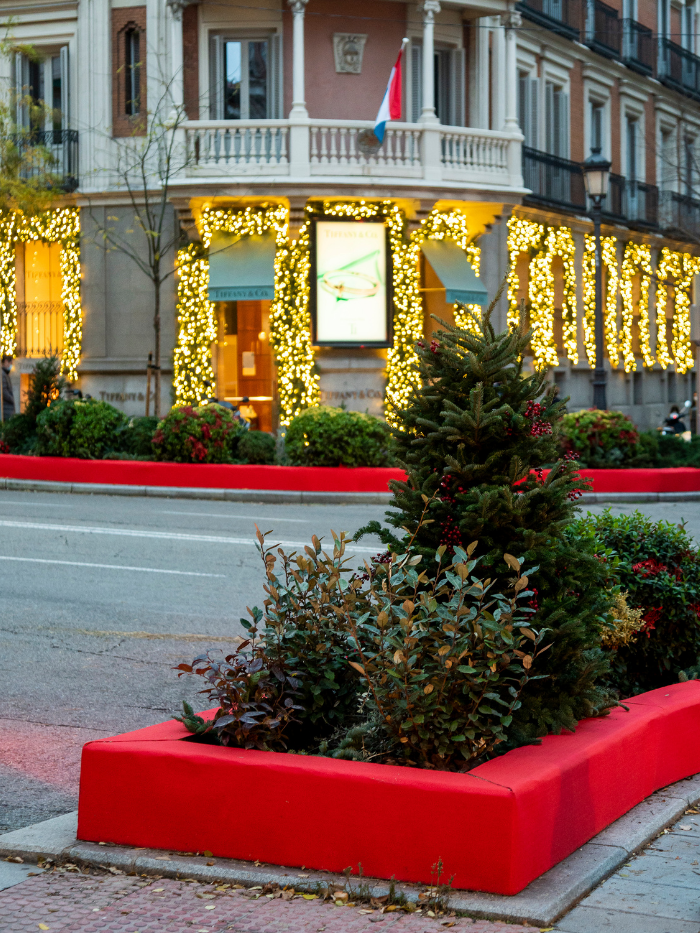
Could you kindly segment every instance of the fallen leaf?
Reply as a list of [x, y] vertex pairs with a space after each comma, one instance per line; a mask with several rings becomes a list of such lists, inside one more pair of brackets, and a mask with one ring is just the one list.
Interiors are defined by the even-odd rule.
[[15, 857], [10, 857], [6, 858], [6, 861], [9, 862], [19, 863], [23, 863], [24, 861], [21, 857], [17, 856]]
[[678, 829], [682, 830], [683, 831], [690, 831], [692, 830], [692, 826], [684, 824], [679, 824]]
[[204, 909], [209, 910], [215, 909], [216, 905], [206, 905]]
[[209, 858], [213, 856], [213, 852], [209, 850], [204, 850], [203, 853], [204, 856]]
[[50, 928], [46, 925], [42, 923], [39, 923], [38, 925], [39, 929], [44, 930], [49, 930]]
[[165, 860], [169, 861], [172, 860], [171, 857], [167, 856], [158, 856], [157, 855], [156, 860]]
[[335, 900], [345, 901], [349, 899], [349, 894], [345, 891], [339, 891], [335, 892], [333, 896]]
[[209, 861], [205, 864], [208, 866], [214, 866], [215, 864], [215, 862], [213, 861]]
[[155, 892], [160, 892], [164, 891], [164, 888], [157, 888], [152, 890]]
[[304, 894], [302, 895], [303, 899], [310, 900], [317, 899], [317, 895], [309, 894]]
[[391, 911], [395, 911], [398, 909], [396, 905], [390, 905], [385, 908], [385, 911], [389, 912]]

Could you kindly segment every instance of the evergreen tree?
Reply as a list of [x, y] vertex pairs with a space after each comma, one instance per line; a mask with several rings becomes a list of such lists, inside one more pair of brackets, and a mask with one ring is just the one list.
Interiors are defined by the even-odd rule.
[[[487, 576], [494, 581], [492, 592], [502, 592], [513, 579], [503, 555], [513, 555], [531, 569], [533, 625], [550, 629], [544, 642], [552, 645], [538, 663], [537, 673], [547, 677], [531, 681], [514, 718], [514, 745], [563, 728], [573, 729], [579, 719], [597, 714], [613, 703], [596, 682], [608, 669], [600, 645], [600, 629], [611, 603], [604, 566], [596, 559], [592, 539], [567, 540], [562, 531], [574, 518], [582, 484], [573, 459], [557, 459], [557, 432], [565, 407], [543, 372], [524, 374], [522, 360], [530, 336], [520, 331], [496, 334], [490, 320], [493, 303], [480, 326], [464, 330], [436, 319], [443, 328], [428, 346], [418, 343], [421, 386], [400, 416], [402, 430], [395, 430], [398, 462], [408, 474], [407, 482], [391, 482], [394, 512], [387, 512], [387, 523], [408, 535], [415, 532], [427, 498], [430, 523], [420, 527], [415, 544], [424, 556], [423, 567], [434, 565], [435, 551], [441, 545], [466, 547], [474, 540]], [[391, 550], [403, 550], [404, 536], [372, 522], [357, 534], [376, 533]]]

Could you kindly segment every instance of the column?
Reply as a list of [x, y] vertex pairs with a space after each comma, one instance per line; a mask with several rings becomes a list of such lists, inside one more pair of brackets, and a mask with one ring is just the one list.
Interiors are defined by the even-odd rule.
[[506, 41], [505, 30], [498, 17], [493, 17], [491, 77], [492, 85], [491, 129], [498, 130], [502, 129], [505, 118], [505, 103], [507, 78], [506, 69]]
[[293, 16], [293, 98], [290, 119], [298, 118], [307, 119], [308, 115], [305, 98], [305, 72], [304, 49], [304, 22], [305, 8], [308, 0], [288, 0]]
[[521, 14], [517, 12], [509, 12], [501, 16], [501, 22], [505, 32], [505, 73], [506, 77], [505, 98], [505, 104], [503, 130], [507, 132], [516, 133], [521, 131], [518, 121], [517, 106], [517, 29], [521, 26], [522, 20]]
[[427, 123], [439, 123], [435, 110], [434, 63], [434, 17], [441, 9], [439, 0], [423, 0], [419, 5], [419, 10], [423, 15], [423, 40], [422, 53], [423, 57], [422, 94], [422, 110], [420, 122]]
[[170, 14], [170, 55], [171, 67], [169, 92], [174, 113], [180, 115], [180, 119], [184, 118], [182, 112], [184, 105], [184, 71], [183, 48], [183, 10], [190, 0], [167, 0], [167, 4]]

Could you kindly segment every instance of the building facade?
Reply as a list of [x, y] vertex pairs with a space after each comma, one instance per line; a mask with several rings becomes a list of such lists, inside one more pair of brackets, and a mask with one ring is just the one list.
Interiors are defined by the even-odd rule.
[[[0, 264], [4, 346], [16, 352], [18, 392], [36, 357], [56, 348], [75, 387], [135, 415], [146, 411], [148, 353], [154, 351], [154, 284], [128, 251], [115, 248], [108, 231], [117, 231], [141, 258], [149, 246], [138, 219], [158, 197], [163, 148], [172, 156], [164, 194], [161, 311], [162, 413], [174, 401], [250, 397], [257, 427], [271, 431], [303, 407], [321, 402], [390, 416], [412, 392], [415, 341], [434, 338], [435, 316], [467, 325], [509, 277], [494, 316], [497, 327], [526, 321], [534, 332], [525, 365], [546, 369], [576, 409], [591, 405], [593, 253], [581, 163], [597, 147], [612, 161], [611, 190], [604, 208], [604, 280], [609, 406], [627, 411], [641, 427], [652, 427], [694, 391], [694, 311], [700, 220], [697, 153], [700, 142], [700, 73], [695, 6], [663, 0], [422, 0], [417, 5], [396, 0], [199, 0], [90, 0], [51, 2], [12, 0], [1, 5], [16, 50], [0, 62], [5, 85], [52, 108], [41, 139], [53, 150], [66, 195], [45, 216], [3, 218]], [[388, 124], [381, 147], [370, 131], [403, 39], [402, 119]], [[154, 145], [143, 184], [124, 175], [123, 161]]]

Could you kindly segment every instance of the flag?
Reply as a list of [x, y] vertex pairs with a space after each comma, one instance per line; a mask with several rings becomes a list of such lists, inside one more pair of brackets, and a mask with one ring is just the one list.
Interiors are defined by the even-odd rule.
[[408, 43], [408, 39], [404, 39], [395, 64], [392, 69], [384, 96], [375, 121], [374, 132], [379, 142], [383, 142], [386, 122], [390, 120], [399, 120], [401, 116], [402, 92], [402, 58], [405, 47]]

